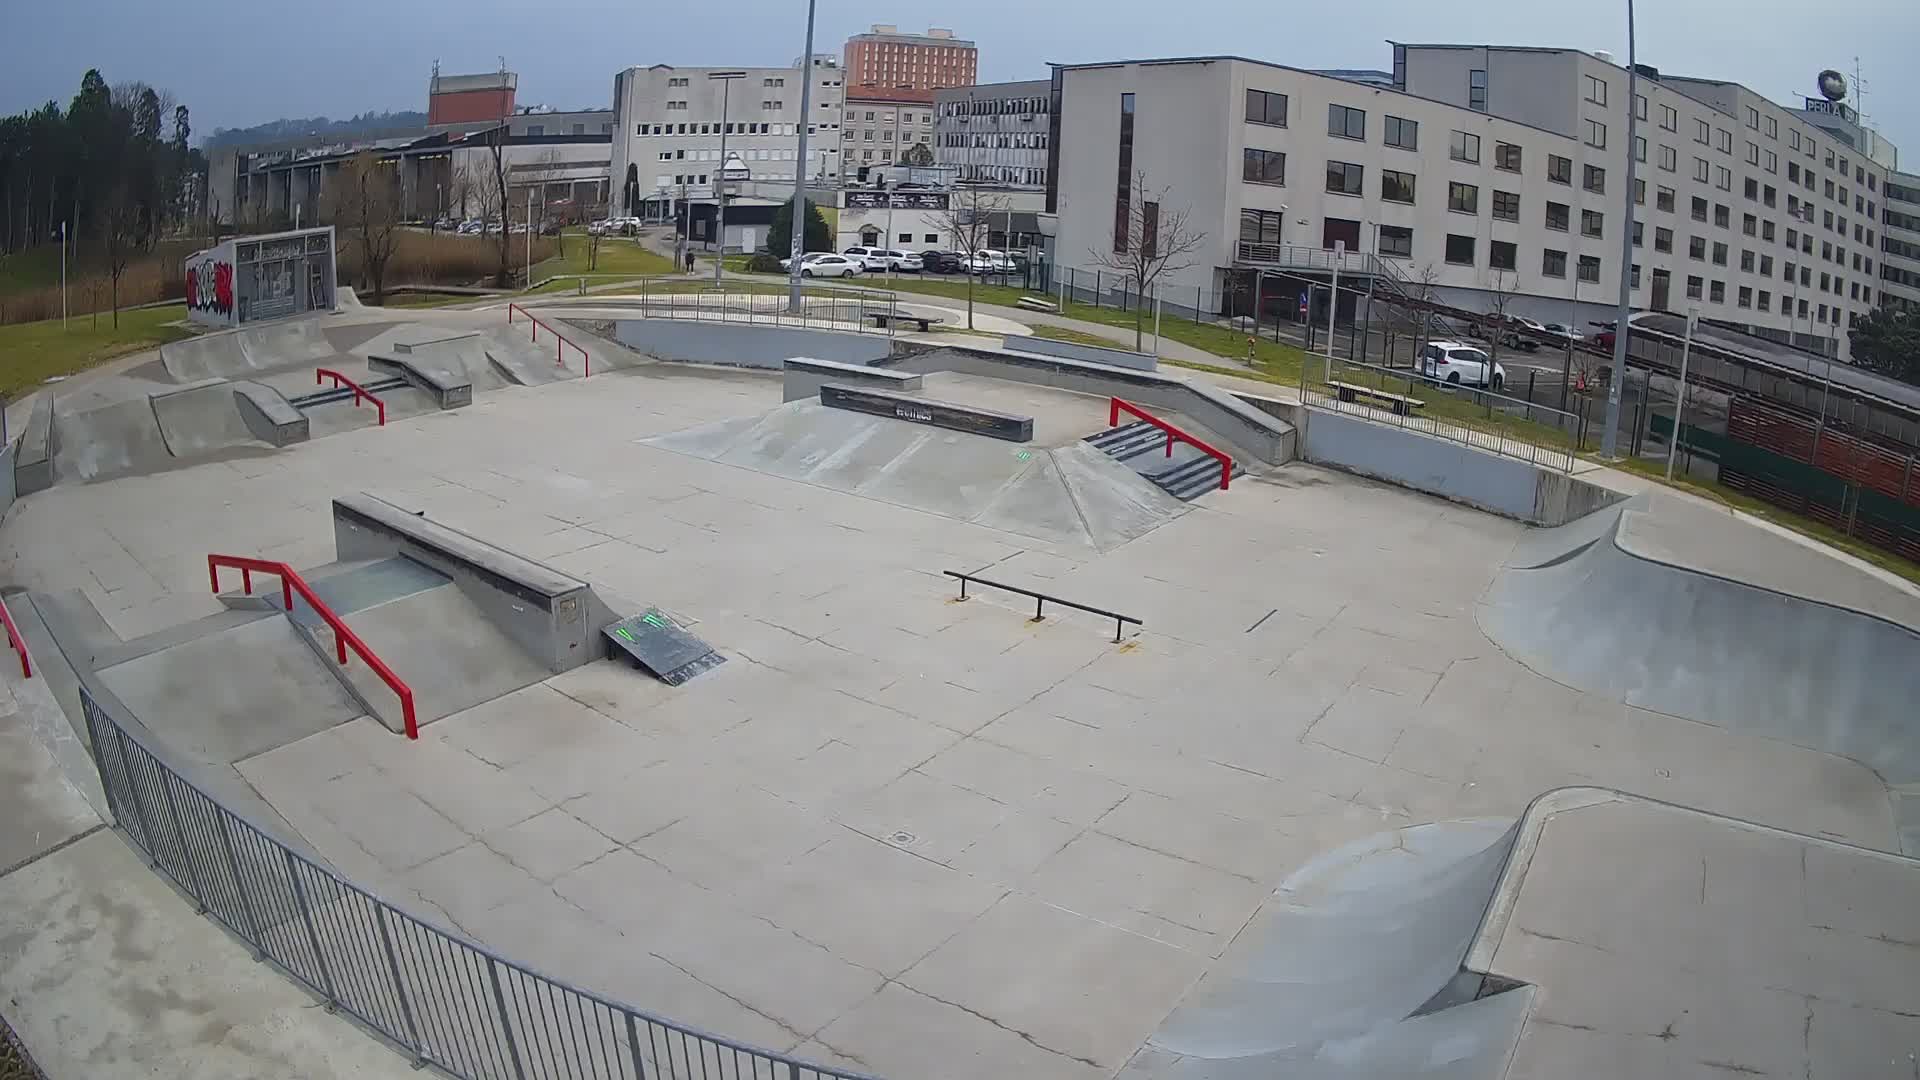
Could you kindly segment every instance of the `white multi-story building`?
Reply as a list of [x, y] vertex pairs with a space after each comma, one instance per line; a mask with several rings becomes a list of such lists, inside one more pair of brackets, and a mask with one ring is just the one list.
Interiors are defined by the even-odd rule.
[[[1395, 45], [1392, 88], [1234, 57], [1202, 57], [1062, 67], [1056, 70], [1058, 165], [1052, 185], [1061, 266], [1087, 265], [1086, 252], [1113, 250], [1116, 217], [1140, 184], [1166, 206], [1187, 208], [1207, 240], [1190, 267], [1166, 278], [1166, 285], [1207, 289], [1226, 306], [1243, 306], [1259, 270], [1309, 274], [1337, 242], [1362, 255], [1345, 272], [1391, 274], [1457, 304], [1573, 323], [1609, 318], [1617, 297], [1626, 192], [1628, 73], [1605, 57], [1571, 50]], [[1807, 348], [1845, 353], [1847, 325], [1876, 302], [1879, 209], [1884, 173], [1799, 117], [1734, 83], [1666, 77], [1642, 68], [1631, 301], [1637, 309], [1699, 310], [1702, 317]]]
[[[840, 133], [843, 176], [850, 182], [859, 177], [859, 170], [904, 161], [909, 164], [933, 164], [934, 112], [933, 92], [903, 87], [885, 91], [869, 85], [848, 87]], [[921, 153], [909, 154], [915, 146], [925, 148]]]
[[[712, 199], [723, 161], [738, 156], [756, 182], [792, 181], [799, 171], [814, 180], [833, 184], [841, 174], [841, 131], [844, 91], [840, 70], [821, 57], [812, 66], [776, 68], [689, 68], [660, 65], [629, 68], [615, 75], [611, 171], [615, 187], [615, 205], [638, 215], [669, 215], [682, 199]], [[811, 117], [802, 117], [800, 103], [803, 80], [812, 77]], [[808, 162], [797, 161], [798, 135], [802, 123], [809, 125]]]
[[934, 152], [938, 163], [955, 167], [959, 177], [1017, 188], [1046, 187], [1051, 105], [1051, 85], [1046, 79], [981, 85], [935, 91]]
[[1889, 174], [1884, 185], [1883, 230], [1881, 249], [1882, 268], [1880, 285], [1885, 306], [1920, 313], [1920, 175], [1897, 172]]

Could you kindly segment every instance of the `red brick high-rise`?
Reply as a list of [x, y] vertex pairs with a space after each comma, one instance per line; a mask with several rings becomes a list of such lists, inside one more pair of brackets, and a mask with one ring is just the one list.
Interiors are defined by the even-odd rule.
[[876, 23], [869, 32], [849, 37], [844, 49], [843, 66], [847, 88], [868, 85], [889, 90], [905, 87], [920, 91], [974, 85], [977, 80], [977, 48], [973, 42], [955, 38], [951, 29], [930, 28], [925, 34], [901, 34], [895, 26]]

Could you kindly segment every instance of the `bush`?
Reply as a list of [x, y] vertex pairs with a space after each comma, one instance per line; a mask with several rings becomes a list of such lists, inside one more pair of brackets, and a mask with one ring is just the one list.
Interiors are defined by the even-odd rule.
[[762, 250], [755, 253], [746, 264], [745, 269], [749, 272], [778, 274], [786, 272], [780, 263], [780, 257], [768, 250]]

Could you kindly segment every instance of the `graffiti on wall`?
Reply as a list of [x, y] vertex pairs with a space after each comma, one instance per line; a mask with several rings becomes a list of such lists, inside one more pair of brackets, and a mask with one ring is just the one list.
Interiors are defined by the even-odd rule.
[[214, 312], [223, 317], [231, 317], [234, 303], [233, 266], [229, 262], [207, 259], [187, 266], [185, 283], [186, 303], [189, 310], [195, 312]]

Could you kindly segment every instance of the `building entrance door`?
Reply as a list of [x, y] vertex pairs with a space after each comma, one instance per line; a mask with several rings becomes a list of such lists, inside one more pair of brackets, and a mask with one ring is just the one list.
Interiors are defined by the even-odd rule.
[[1667, 311], [1669, 303], [1670, 283], [1670, 273], [1666, 270], [1656, 269], [1652, 271], [1651, 309], [1658, 311]]

